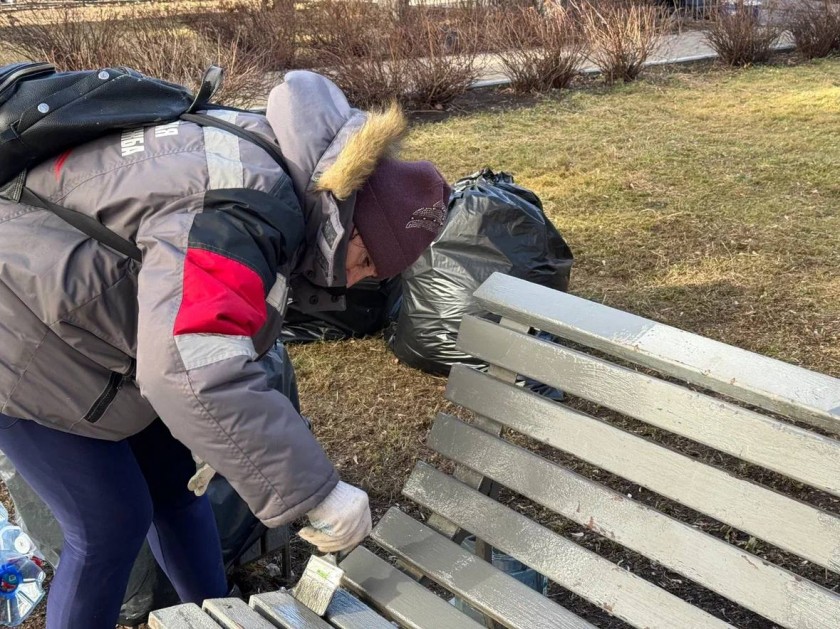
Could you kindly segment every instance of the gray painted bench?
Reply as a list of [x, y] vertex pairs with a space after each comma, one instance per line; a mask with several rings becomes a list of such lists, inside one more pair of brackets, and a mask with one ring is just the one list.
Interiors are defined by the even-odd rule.
[[[465, 366], [455, 366], [449, 379], [446, 398], [476, 415], [470, 424], [443, 413], [435, 420], [427, 445], [456, 465], [452, 476], [420, 461], [402, 492], [431, 515], [422, 523], [394, 506], [375, 527], [372, 539], [401, 569], [365, 548], [357, 548], [343, 562], [346, 590], [333, 605], [350, 604], [368, 628], [381, 626], [372, 609], [402, 626], [432, 629], [481, 626], [422, 585], [431, 583], [465, 601], [484, 615], [486, 626], [568, 628], [593, 625], [485, 562], [496, 547], [596, 607], [634, 627], [689, 628], [732, 626], [713, 608], [714, 616], [578, 543], [581, 532], [565, 537], [557, 532], [565, 523], [617, 544], [767, 620], [766, 626], [840, 628], [840, 438], [840, 380], [736, 348], [595, 303], [496, 274], [475, 293], [481, 305], [501, 322], [467, 316], [458, 335], [461, 348], [489, 365], [487, 374]], [[820, 567], [819, 584], [658, 509], [675, 502], [780, 550], [796, 564]], [[210, 607], [207, 612], [223, 627], [340, 627], [341, 610], [328, 613], [327, 621], [308, 618], [287, 593], [232, 604], [263, 624], [225, 624]], [[652, 427], [692, 442], [723, 459], [745, 463], [737, 469], [766, 470], [798, 494], [792, 497], [688, 455], [676, 447], [645, 438]], [[561, 389], [609, 415], [630, 418], [621, 424], [557, 403], [515, 385], [518, 375]], [[562, 463], [581, 462], [625, 480], [656, 500], [632, 498], [579, 473]], [[543, 513], [539, 522], [510, 507], [512, 494]], [[479, 539], [473, 555], [458, 544], [468, 531]], [[562, 343], [546, 342], [528, 333], [532, 328], [553, 333]], [[297, 624], [281, 624], [278, 609], [300, 614]], [[152, 628], [211, 627], [216, 624], [153, 624]], [[799, 500], [799, 493], [811, 495], [821, 508]]]

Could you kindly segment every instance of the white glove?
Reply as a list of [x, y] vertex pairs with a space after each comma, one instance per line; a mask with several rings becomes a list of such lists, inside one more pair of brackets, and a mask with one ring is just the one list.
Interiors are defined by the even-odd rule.
[[302, 529], [299, 534], [303, 539], [317, 547], [320, 552], [331, 553], [350, 550], [362, 542], [371, 531], [372, 523], [367, 494], [363, 490], [340, 481], [325, 500], [307, 514], [311, 525]]
[[202, 496], [206, 491], [209, 486], [210, 482], [217, 472], [207, 463], [200, 464], [200, 466], [188, 482], [188, 489], [194, 492], [196, 496]]

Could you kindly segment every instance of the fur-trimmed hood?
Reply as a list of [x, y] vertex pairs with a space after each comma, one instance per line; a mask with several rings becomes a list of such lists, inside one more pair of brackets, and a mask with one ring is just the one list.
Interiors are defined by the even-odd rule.
[[282, 83], [273, 89], [269, 97], [266, 114], [285, 159], [297, 194], [303, 205], [306, 224], [306, 249], [291, 281], [298, 306], [308, 310], [333, 310], [343, 308], [343, 289], [346, 284], [344, 264], [356, 195], [383, 157], [393, 156], [407, 125], [405, 117], [397, 104], [382, 112], [363, 112], [350, 106], [341, 90], [327, 78], [309, 71], [295, 71], [286, 74]]

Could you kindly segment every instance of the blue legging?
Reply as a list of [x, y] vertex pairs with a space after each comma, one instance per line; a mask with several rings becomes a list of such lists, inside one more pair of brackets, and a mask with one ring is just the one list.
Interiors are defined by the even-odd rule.
[[115, 629], [131, 569], [145, 538], [183, 601], [200, 603], [203, 599], [225, 596], [227, 588], [218, 533], [209, 501], [187, 490], [187, 482], [196, 469], [188, 450], [176, 440], [159, 420], [137, 435], [121, 442], [109, 442], [62, 433], [27, 420], [19, 420], [0, 414], [0, 448], [52, 511], [63, 531], [65, 540], [60, 563], [51, 585], [47, 606], [47, 629]]

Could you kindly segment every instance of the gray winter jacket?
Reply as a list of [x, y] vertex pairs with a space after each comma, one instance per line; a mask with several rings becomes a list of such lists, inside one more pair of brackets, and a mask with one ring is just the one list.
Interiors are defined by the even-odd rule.
[[[141, 431], [159, 415], [176, 438], [227, 478], [261, 520], [271, 527], [288, 522], [314, 508], [338, 482], [336, 471], [287, 398], [270, 388], [260, 358], [278, 337], [290, 285], [295, 299], [310, 309], [341, 309], [345, 251], [352, 219], [353, 195], [405, 124], [399, 113], [369, 114], [350, 108], [340, 91], [322, 76], [294, 71], [271, 94], [267, 116], [221, 111], [211, 113], [278, 142], [286, 160], [288, 176], [261, 148], [224, 131], [180, 122], [108, 136], [70, 151], [30, 171], [25, 184], [43, 197], [94, 217], [142, 249], [142, 265], [86, 237], [48, 211], [0, 200], [0, 412], [71, 433], [115, 441]], [[358, 142], [372, 133], [380, 143]]]

